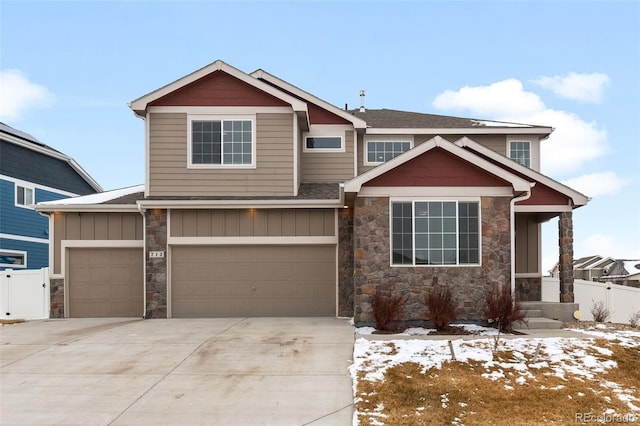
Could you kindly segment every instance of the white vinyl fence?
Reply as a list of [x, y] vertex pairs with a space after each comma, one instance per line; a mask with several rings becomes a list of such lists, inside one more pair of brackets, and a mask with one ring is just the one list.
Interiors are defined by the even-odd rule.
[[10, 270], [0, 271], [0, 319], [40, 319], [49, 318], [49, 271], [47, 267], [39, 270]]
[[[574, 292], [575, 302], [579, 303], [579, 307], [583, 320], [592, 321], [593, 317], [591, 313], [591, 308], [595, 302], [602, 301], [612, 314], [608, 321], [619, 323], [624, 323], [628, 324], [631, 315], [640, 310], [640, 288], [618, 285], [610, 283], [601, 283], [582, 280], [574, 280]], [[559, 279], [544, 277], [542, 281], [542, 301], [549, 302], [559, 302]]]

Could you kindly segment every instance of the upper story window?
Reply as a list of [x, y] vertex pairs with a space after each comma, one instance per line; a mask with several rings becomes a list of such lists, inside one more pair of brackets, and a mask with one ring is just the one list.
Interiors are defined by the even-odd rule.
[[390, 160], [403, 153], [411, 149], [411, 141], [367, 141], [366, 146], [366, 164], [380, 164]]
[[340, 151], [344, 150], [343, 142], [343, 138], [339, 136], [305, 136], [305, 150], [309, 151], [314, 150]]
[[27, 264], [27, 253], [23, 251], [5, 250], [0, 250], [0, 267], [13, 268], [26, 268]]
[[445, 265], [478, 265], [480, 261], [480, 228], [479, 205], [477, 201], [470, 202], [454, 201], [408, 201], [408, 202], [391, 202], [392, 254], [391, 265], [405, 265], [409, 266], [426, 265], [432, 266]]
[[22, 207], [31, 208], [29, 206], [34, 204], [34, 188], [19, 185], [15, 185], [16, 190], [15, 203], [18, 206]]
[[255, 136], [253, 119], [236, 118], [190, 117], [189, 124], [189, 139], [188, 143], [189, 159], [189, 167], [194, 168], [239, 167], [251, 167], [255, 165]]
[[526, 167], [531, 168], [531, 143], [528, 141], [510, 141], [509, 146], [509, 158], [513, 160]]

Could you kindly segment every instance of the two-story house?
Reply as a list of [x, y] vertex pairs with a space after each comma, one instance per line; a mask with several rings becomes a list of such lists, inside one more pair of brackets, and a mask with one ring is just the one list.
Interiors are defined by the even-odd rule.
[[72, 158], [42, 143], [32, 136], [0, 122], [0, 270], [11, 269], [40, 269], [49, 265], [49, 220], [34, 209], [34, 204], [74, 196], [94, 193], [103, 190]]
[[424, 319], [424, 294], [434, 281], [450, 287], [459, 299], [467, 319], [480, 319], [486, 293], [499, 286], [511, 286], [521, 300], [541, 300], [541, 275], [540, 223], [559, 217], [559, 257], [562, 271], [561, 302], [572, 302], [572, 210], [587, 203], [587, 197], [539, 173], [541, 143], [552, 131], [550, 127], [468, 119], [383, 109], [348, 111], [334, 106], [262, 70], [247, 74], [219, 60], [130, 103], [131, 110], [145, 122], [146, 185], [103, 194], [43, 204], [38, 209], [51, 215], [54, 252], [51, 264], [52, 316], [222, 317], [227, 316], [355, 316], [356, 323], [371, 322], [373, 293], [408, 294], [405, 320]]

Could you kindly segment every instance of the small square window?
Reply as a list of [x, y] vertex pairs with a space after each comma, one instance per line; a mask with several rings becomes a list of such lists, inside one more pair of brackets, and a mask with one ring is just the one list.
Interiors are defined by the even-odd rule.
[[16, 205], [21, 206], [28, 207], [34, 204], [34, 189], [28, 187], [16, 185]]
[[510, 141], [509, 158], [526, 167], [531, 167], [531, 156], [530, 141]]

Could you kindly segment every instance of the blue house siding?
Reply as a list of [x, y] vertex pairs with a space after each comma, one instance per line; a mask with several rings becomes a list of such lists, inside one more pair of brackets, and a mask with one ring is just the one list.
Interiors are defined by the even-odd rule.
[[45, 186], [59, 189], [82, 195], [96, 193], [95, 189], [64, 161], [3, 140], [0, 134], [0, 174], [35, 183]]
[[[47, 217], [39, 214], [36, 210], [15, 205], [15, 190], [17, 183], [11, 180], [0, 179], [0, 250], [15, 250], [27, 252], [27, 269], [37, 269], [48, 266], [48, 249], [49, 229], [49, 221]], [[34, 199], [35, 203], [60, 199], [69, 197], [68, 194], [57, 193], [49, 189], [40, 188], [36, 184], [24, 182], [22, 184], [34, 187]], [[42, 242], [32, 241], [24, 241], [24, 239], [29, 240], [35, 239], [42, 240]], [[1, 271], [6, 267], [0, 267]]]
[[49, 266], [48, 261], [48, 255], [49, 245], [46, 243], [39, 243], [27, 241], [22, 241], [5, 238], [0, 238], [0, 249], [20, 251], [27, 251], [26, 268], [9, 268], [0, 266], [0, 270], [11, 269], [38, 269]]

